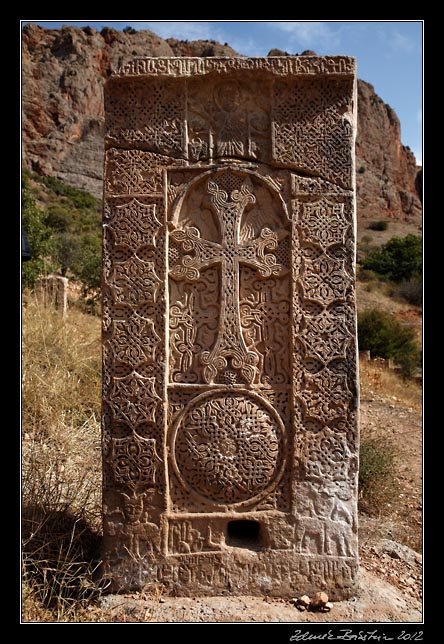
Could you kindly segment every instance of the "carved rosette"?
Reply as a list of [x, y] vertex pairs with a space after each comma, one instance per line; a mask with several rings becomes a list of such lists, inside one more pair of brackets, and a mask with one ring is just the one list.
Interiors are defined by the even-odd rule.
[[115, 481], [120, 484], [133, 490], [140, 490], [148, 486], [154, 486], [156, 482], [157, 469], [161, 460], [156, 451], [156, 441], [153, 439], [147, 439], [137, 436], [127, 439], [112, 439], [109, 459], [111, 468], [113, 472]]
[[171, 452], [175, 472], [182, 486], [194, 496], [214, 505], [235, 505], [255, 501], [268, 494], [277, 483], [283, 471], [286, 442], [284, 426], [279, 416], [270, 404], [257, 394], [250, 392], [230, 392], [219, 390], [200, 395], [194, 398], [180, 415], [173, 433]]
[[126, 245], [134, 250], [142, 246], [147, 245], [155, 247], [155, 237], [161, 224], [158, 218], [159, 203], [145, 203], [135, 198], [134, 199], [120, 201], [116, 199], [114, 203], [106, 202], [104, 210], [104, 219], [106, 223], [113, 231], [116, 245]]

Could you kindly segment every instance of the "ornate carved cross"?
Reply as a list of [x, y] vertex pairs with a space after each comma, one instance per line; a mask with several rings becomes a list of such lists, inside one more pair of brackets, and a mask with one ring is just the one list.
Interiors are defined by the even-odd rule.
[[239, 265], [243, 264], [255, 269], [264, 277], [281, 274], [285, 269], [282, 264], [277, 263], [275, 255], [265, 251], [277, 249], [279, 238], [277, 234], [265, 226], [258, 237], [243, 243], [240, 240], [240, 228], [242, 216], [248, 205], [256, 203], [256, 198], [245, 181], [238, 190], [233, 190], [230, 195], [219, 187], [215, 181], [209, 180], [207, 186], [208, 192], [211, 196], [211, 204], [220, 224], [221, 244], [201, 238], [198, 228], [190, 227], [184, 230], [176, 229], [171, 234], [172, 239], [183, 247], [185, 253], [169, 273], [174, 279], [199, 280], [200, 270], [215, 265], [221, 265], [221, 285], [219, 325], [217, 339], [212, 350], [201, 351], [200, 360], [204, 366], [203, 377], [206, 383], [213, 384], [218, 374], [228, 368], [227, 358], [231, 358], [232, 367], [240, 372], [244, 380], [249, 384], [255, 382], [258, 371], [257, 365], [259, 361], [258, 355], [247, 348], [241, 330], [239, 303]]

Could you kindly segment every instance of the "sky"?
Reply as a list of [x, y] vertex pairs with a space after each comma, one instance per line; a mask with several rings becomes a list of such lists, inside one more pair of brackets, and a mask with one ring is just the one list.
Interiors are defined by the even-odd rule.
[[373, 84], [377, 94], [396, 111], [401, 123], [401, 141], [414, 152], [418, 165], [422, 164], [423, 146], [422, 142], [423, 68], [423, 24], [422, 20], [412, 21], [159, 21], [33, 21], [22, 21], [22, 25], [32, 22], [48, 28], [59, 28], [63, 25], [84, 26], [89, 25], [99, 31], [106, 25], [120, 30], [129, 25], [137, 30], [148, 29], [163, 38], [173, 37], [182, 40], [213, 40], [230, 45], [237, 53], [248, 56], [266, 56], [271, 49], [278, 48], [291, 54], [299, 54], [308, 49], [315, 51], [318, 55], [347, 55], [357, 57], [358, 78]]

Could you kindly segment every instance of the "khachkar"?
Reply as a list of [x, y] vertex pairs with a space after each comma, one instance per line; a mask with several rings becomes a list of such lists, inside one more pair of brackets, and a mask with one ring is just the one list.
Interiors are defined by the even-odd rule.
[[272, 57], [268, 58], [156, 58], [132, 60], [113, 75], [106, 85], [106, 129], [103, 303], [103, 445], [104, 571], [115, 590], [135, 589], [157, 584], [178, 595], [240, 593], [286, 596], [324, 589], [335, 599], [352, 594], [357, 574], [357, 491], [358, 409], [354, 275], [355, 204], [354, 155], [356, 104], [354, 59], [343, 57]]

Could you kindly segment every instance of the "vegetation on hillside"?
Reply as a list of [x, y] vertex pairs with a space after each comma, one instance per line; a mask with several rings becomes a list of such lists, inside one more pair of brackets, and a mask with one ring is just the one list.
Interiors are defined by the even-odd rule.
[[[358, 280], [367, 283], [368, 291], [378, 288], [390, 296], [404, 300], [415, 306], [422, 306], [422, 258], [423, 250], [421, 237], [411, 234], [401, 237], [393, 237], [385, 244], [381, 246], [376, 245], [372, 237], [365, 234], [358, 245], [357, 259], [358, 263]], [[381, 230], [378, 225], [385, 222], [374, 222], [367, 227], [373, 230]]]
[[372, 438], [361, 441], [359, 455], [359, 492], [358, 505], [360, 512], [373, 516], [380, 514], [385, 505], [393, 501], [397, 493], [396, 472], [396, 451], [393, 445], [385, 439], [377, 439]]
[[358, 314], [358, 344], [361, 351], [369, 350], [372, 358], [378, 357], [387, 359], [391, 358], [402, 368], [402, 374], [406, 377], [412, 376], [420, 363], [420, 353], [415, 338], [415, 332], [409, 327], [405, 326], [389, 314], [377, 309], [364, 310]]
[[378, 231], [383, 231], [387, 230], [389, 222], [385, 220], [380, 220], [376, 221], [373, 221], [368, 224], [367, 228], [371, 230]]
[[402, 237], [393, 237], [384, 245], [379, 249], [371, 250], [361, 264], [362, 269], [372, 271], [378, 274], [387, 280], [393, 281], [397, 283], [413, 279], [420, 279], [422, 271], [422, 241], [420, 237], [412, 234]]
[[51, 228], [48, 224], [48, 216], [47, 212], [37, 207], [36, 203], [28, 182], [25, 177], [22, 189], [22, 226], [26, 234], [31, 249], [32, 255], [31, 259], [23, 264], [22, 269], [23, 285], [31, 288], [34, 287], [36, 279], [40, 276], [49, 273], [52, 269], [52, 265], [50, 259], [52, 251], [52, 236], [53, 232]]
[[88, 193], [71, 187], [53, 177], [41, 177], [24, 172], [23, 179], [23, 196], [22, 225], [28, 237], [32, 253], [32, 260], [23, 264], [24, 285], [32, 288], [38, 276], [54, 272], [67, 277], [81, 284], [84, 295], [101, 287], [101, 202]]

